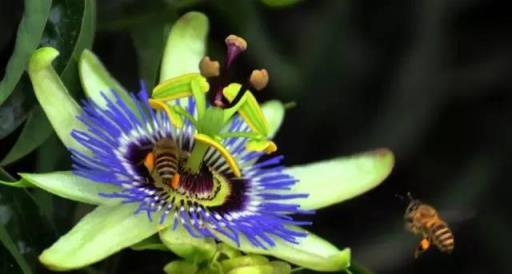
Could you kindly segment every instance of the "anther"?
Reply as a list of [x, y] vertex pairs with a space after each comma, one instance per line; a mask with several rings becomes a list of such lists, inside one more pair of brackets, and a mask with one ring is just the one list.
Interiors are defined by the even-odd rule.
[[204, 56], [200, 62], [199, 67], [201, 75], [207, 78], [214, 77], [216, 77], [220, 75], [220, 65], [218, 61], [212, 61], [208, 56]]
[[263, 69], [259, 70], [253, 70], [250, 76], [249, 81], [252, 86], [258, 91], [264, 89], [267, 85], [269, 81], [269, 77], [268, 73], [266, 69]]
[[239, 54], [247, 49], [247, 42], [242, 38], [235, 35], [230, 35], [225, 39], [225, 43], [227, 47], [226, 66], [225, 70], [226, 69], [228, 69], [233, 61], [234, 61]]

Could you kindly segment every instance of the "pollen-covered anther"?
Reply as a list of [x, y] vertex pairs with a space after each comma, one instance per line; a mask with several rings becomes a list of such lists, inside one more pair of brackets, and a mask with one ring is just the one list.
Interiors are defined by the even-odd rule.
[[218, 61], [215, 61], [211, 60], [209, 56], [204, 56], [200, 62], [199, 67], [201, 75], [207, 78], [214, 77], [216, 77], [220, 75], [220, 65]]
[[268, 73], [266, 69], [261, 69], [259, 70], [253, 70], [250, 76], [249, 81], [252, 87], [253, 86], [258, 91], [263, 89], [267, 86], [269, 81], [269, 77]]
[[225, 42], [228, 47], [233, 46], [237, 47], [238, 48], [242, 51], [245, 51], [247, 48], [247, 42], [242, 38], [238, 36], [231, 34], [225, 40]]

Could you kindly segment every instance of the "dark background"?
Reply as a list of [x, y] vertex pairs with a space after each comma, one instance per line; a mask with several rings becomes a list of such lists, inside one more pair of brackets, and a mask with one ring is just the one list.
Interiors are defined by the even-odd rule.
[[[236, 78], [245, 78], [252, 68], [268, 68], [271, 78], [269, 87], [256, 95], [264, 100], [274, 98], [297, 104], [290, 110], [276, 141], [288, 165], [310, 162], [380, 147], [390, 147], [396, 154], [396, 167], [385, 183], [367, 194], [342, 204], [319, 210], [314, 219], [312, 230], [340, 247], [352, 247], [353, 261], [376, 273], [510, 273], [510, 217], [507, 213], [507, 201], [510, 197], [509, 160], [512, 147], [512, 18], [504, 3], [484, 0], [361, 1], [312, 0], [281, 8], [272, 8], [256, 1], [156, 1], [111, 0], [97, 2], [97, 31], [93, 49], [117, 78], [128, 88], [137, 90], [139, 78], [149, 79], [137, 73], [149, 64], [136, 59], [143, 41], [153, 41], [162, 46], [162, 39], [142, 36], [147, 32], [162, 32], [163, 22], [171, 22], [187, 10], [198, 10], [207, 13], [211, 22], [210, 53], [219, 59], [223, 56], [223, 38], [232, 32], [247, 39], [248, 50], [237, 64]], [[457, 241], [453, 255], [442, 254], [434, 248], [415, 261], [412, 254], [418, 239], [403, 230], [402, 215], [406, 205], [394, 195], [409, 193], [435, 206], [450, 225]], [[105, 273], [157, 273], [170, 257], [157, 252], [124, 251], [97, 266]], [[29, 172], [69, 168], [68, 156], [53, 135], [40, 148], [22, 160], [5, 168], [12, 174], [21, 171]], [[23, 12], [22, 1], [3, 1], [0, 11], [0, 74], [13, 48], [17, 25]], [[44, 236], [36, 242], [43, 248], [76, 221], [57, 211], [63, 206], [75, 210], [71, 203], [36, 192], [32, 194], [52, 201], [53, 223], [46, 229], [30, 228]], [[19, 127], [1, 142], [0, 155], [5, 154], [20, 132]], [[33, 100], [27, 94], [21, 102], [31, 105]], [[8, 256], [4, 249], [0, 256]]]

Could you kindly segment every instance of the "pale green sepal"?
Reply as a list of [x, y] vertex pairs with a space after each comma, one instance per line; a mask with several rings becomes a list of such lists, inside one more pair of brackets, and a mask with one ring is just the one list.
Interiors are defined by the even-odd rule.
[[194, 238], [180, 225], [174, 230], [170, 227], [163, 230], [159, 233], [161, 241], [175, 254], [191, 262], [198, 263], [211, 259], [214, 255], [217, 249], [214, 240], [209, 238]]
[[119, 200], [100, 196], [99, 193], [105, 193], [118, 192], [120, 188], [114, 185], [103, 183], [98, 183], [73, 174], [69, 171], [64, 171], [62, 172], [56, 172], [35, 174], [25, 173], [19, 174], [25, 181], [36, 187], [38, 187], [58, 196], [68, 199], [89, 204], [97, 204], [114, 205], [119, 203]]
[[233, 258], [241, 256], [241, 253], [238, 249], [234, 248], [231, 246], [224, 243], [218, 243], [217, 246], [218, 252], [224, 255], [228, 258]]
[[102, 108], [106, 108], [106, 102], [101, 94], [103, 93], [110, 99], [114, 99], [111, 90], [115, 90], [123, 101], [131, 105], [131, 98], [127, 92], [110, 74], [95, 54], [86, 49], [81, 54], [79, 60], [79, 64], [78, 64], [80, 79], [85, 92], [88, 97]]
[[322, 208], [334, 204], [350, 199], [374, 188], [384, 181], [390, 173], [394, 165], [394, 154], [388, 149], [384, 148], [347, 157], [342, 157], [310, 164], [286, 168], [284, 172], [299, 180], [292, 188], [291, 193], [304, 193], [310, 195], [306, 199], [285, 200], [289, 203], [299, 204], [305, 210]]
[[281, 125], [285, 115], [285, 107], [280, 101], [276, 100], [272, 100], [266, 102], [262, 104], [261, 109], [268, 122], [269, 126], [268, 138], [271, 139], [275, 136]]
[[179, 260], [181, 261], [173, 261], [164, 266], [164, 272], [167, 274], [193, 274], [197, 273], [198, 269], [197, 265], [187, 261]]
[[85, 126], [75, 118], [83, 112], [79, 106], [69, 94], [66, 88], [53, 68], [51, 64], [53, 60], [57, 57], [59, 53], [56, 49], [49, 47], [45, 47], [37, 50], [33, 53], [29, 62], [28, 71], [37, 98], [47, 117], [58, 136], [67, 148], [73, 148], [79, 151], [86, 152], [87, 150], [73, 138], [70, 134], [73, 129], [86, 130]]
[[229, 274], [274, 274], [274, 270], [272, 266], [268, 265], [254, 265], [250, 266], [247, 266], [236, 268], [226, 273]]
[[230, 259], [223, 260], [221, 263], [222, 269], [226, 272], [228, 272], [236, 268], [247, 266], [263, 265], [268, 263], [269, 261], [266, 257], [259, 255], [248, 255], [246, 256], [242, 256]]
[[169, 251], [169, 250], [161, 241], [159, 237], [156, 234], [135, 244], [130, 247], [131, 249], [136, 251], [151, 250], [165, 251]]
[[273, 270], [273, 274], [290, 274], [292, 271], [290, 264], [287, 263], [282, 261], [271, 261], [270, 264], [272, 266]]
[[[317, 271], [339, 271], [347, 268], [350, 264], [350, 249], [346, 248], [340, 251], [338, 248], [314, 234], [307, 232], [308, 236], [298, 239], [299, 243], [296, 244], [285, 241], [280, 238], [271, 236], [277, 245], [264, 249], [253, 246], [242, 234], [240, 237], [240, 246], [225, 236], [219, 233], [214, 234], [220, 239], [227, 244], [239, 249], [244, 252], [249, 253], [268, 255], [272, 256], [299, 266]], [[298, 231], [306, 232], [304, 229], [297, 227], [290, 227]]]
[[156, 233], [160, 230], [169, 225], [168, 221], [163, 225], [159, 225], [157, 213], [153, 215], [154, 221], [149, 221], [148, 217], [145, 213], [133, 214], [139, 205], [133, 204], [123, 204], [115, 206], [109, 206], [103, 205], [98, 207], [81, 219], [77, 225], [39, 256], [39, 260], [51, 270], [60, 271], [65, 271], [80, 268], [97, 262]]
[[209, 26], [208, 18], [204, 14], [197, 12], [188, 12], [176, 21], [171, 30], [168, 37], [163, 56], [160, 74], [160, 82], [186, 73], [199, 72], [199, 65], [200, 61], [205, 54], [206, 42], [206, 37], [208, 32]]

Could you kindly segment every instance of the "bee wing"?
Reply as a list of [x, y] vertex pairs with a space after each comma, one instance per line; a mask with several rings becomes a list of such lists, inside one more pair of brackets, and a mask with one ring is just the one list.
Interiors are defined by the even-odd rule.
[[476, 218], [476, 210], [467, 208], [461, 208], [459, 209], [445, 209], [438, 211], [439, 216], [446, 222], [450, 225], [457, 226], [461, 224], [462, 223], [470, 221]]

